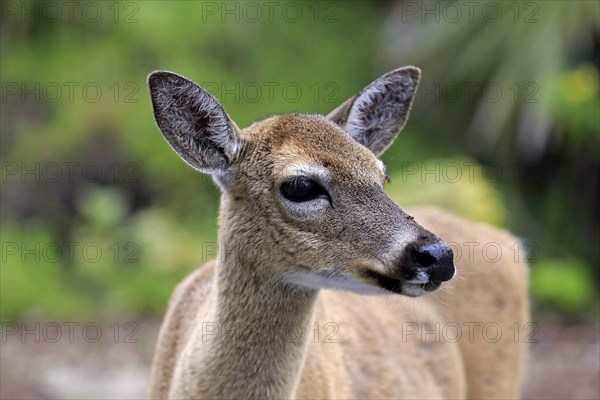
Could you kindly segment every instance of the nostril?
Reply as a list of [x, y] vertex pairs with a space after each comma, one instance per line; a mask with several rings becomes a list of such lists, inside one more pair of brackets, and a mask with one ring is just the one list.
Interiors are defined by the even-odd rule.
[[427, 248], [423, 249], [413, 248], [412, 253], [415, 258], [420, 265], [426, 267], [430, 266], [438, 261], [437, 258], [430, 254]]

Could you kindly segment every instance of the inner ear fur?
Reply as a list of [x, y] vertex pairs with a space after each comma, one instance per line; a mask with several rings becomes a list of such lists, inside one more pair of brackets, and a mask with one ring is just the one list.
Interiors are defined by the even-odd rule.
[[167, 141], [179, 156], [188, 164], [199, 171], [212, 174], [225, 170], [234, 160], [242, 145], [240, 130], [228, 115], [217, 99], [204, 89], [190, 80], [172, 72], [164, 71], [156, 71], [149, 75], [148, 80], [156, 123]]
[[386, 74], [374, 81], [357, 94], [349, 99], [330, 113], [327, 117], [339, 126], [355, 140], [369, 149], [376, 155], [382, 154], [392, 143], [406, 123], [409, 116], [413, 101], [418, 85], [421, 73], [418, 68], [410, 66], [397, 69]]

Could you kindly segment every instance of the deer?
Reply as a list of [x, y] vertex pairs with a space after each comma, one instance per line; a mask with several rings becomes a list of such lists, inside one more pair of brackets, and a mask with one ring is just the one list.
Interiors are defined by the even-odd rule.
[[[527, 262], [507, 250], [519, 241], [507, 231], [466, 220], [431, 206], [404, 210], [384, 190], [388, 177], [379, 156], [390, 146], [407, 122], [422, 71], [410, 66], [393, 70], [374, 81], [325, 116], [297, 113], [270, 116], [241, 130], [214, 96], [187, 78], [168, 71], [153, 71], [148, 78], [155, 122], [166, 140], [183, 161], [196, 170], [210, 175], [221, 190], [216, 257], [186, 277], [174, 290], [160, 331], [151, 368], [148, 399], [356, 399], [379, 398], [410, 399], [518, 399], [528, 345], [513, 334], [529, 321]], [[469, 255], [464, 243], [492, 243], [505, 253], [498, 261], [473, 250]]]

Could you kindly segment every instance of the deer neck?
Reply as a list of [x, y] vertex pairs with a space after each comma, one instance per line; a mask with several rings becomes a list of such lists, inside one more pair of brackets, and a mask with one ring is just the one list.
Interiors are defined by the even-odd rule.
[[[230, 398], [290, 398], [294, 396], [304, 362], [313, 310], [318, 291], [285, 283], [280, 277], [261, 275], [260, 271], [268, 270], [262, 265], [257, 265], [245, 255], [244, 245], [238, 243], [221, 230], [214, 290], [215, 296], [210, 306], [209, 320], [216, 323], [210, 328], [219, 330], [204, 347], [203, 364], [206, 370], [199, 374], [202, 380], [209, 383], [211, 397]], [[252, 251], [256, 252], [256, 243]]]

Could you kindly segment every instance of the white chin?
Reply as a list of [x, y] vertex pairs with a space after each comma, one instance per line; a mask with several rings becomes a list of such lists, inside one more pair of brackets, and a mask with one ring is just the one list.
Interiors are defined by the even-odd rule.
[[342, 290], [364, 295], [385, 295], [390, 293], [382, 288], [364, 283], [357, 280], [352, 277], [340, 273], [330, 274], [326, 277], [317, 273], [305, 272], [288, 275], [287, 281], [297, 285], [309, 287], [315, 289], [327, 289]]
[[431, 293], [431, 292], [426, 290], [419, 284], [404, 283], [402, 286], [402, 293], [408, 296], [413, 297], [418, 297]]

